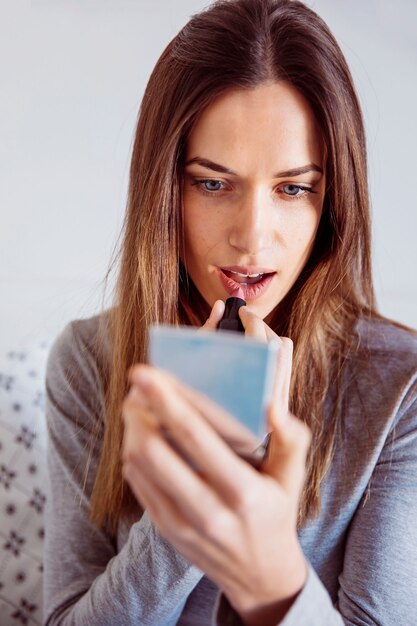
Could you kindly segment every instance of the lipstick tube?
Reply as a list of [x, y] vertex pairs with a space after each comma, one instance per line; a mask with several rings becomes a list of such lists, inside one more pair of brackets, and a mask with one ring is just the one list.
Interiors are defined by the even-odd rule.
[[[225, 309], [224, 314], [218, 325], [218, 330], [223, 330], [240, 332], [244, 332], [244, 328], [239, 316], [238, 312], [241, 306], [245, 306], [246, 302], [243, 298], [236, 296], [232, 296], [227, 299], [225, 305]], [[237, 292], [241, 291], [240, 288]]]

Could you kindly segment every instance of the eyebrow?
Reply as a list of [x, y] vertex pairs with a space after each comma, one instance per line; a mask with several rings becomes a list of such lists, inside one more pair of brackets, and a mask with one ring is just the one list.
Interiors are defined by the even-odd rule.
[[[184, 166], [187, 166], [195, 163], [203, 167], [219, 173], [227, 174], [235, 176], [239, 176], [237, 173], [222, 165], [216, 163], [210, 160], [198, 157], [195, 157], [186, 162]], [[272, 178], [294, 177], [313, 171], [323, 174], [322, 168], [313, 163], [307, 164], [307, 165], [280, 172], [274, 174]]]

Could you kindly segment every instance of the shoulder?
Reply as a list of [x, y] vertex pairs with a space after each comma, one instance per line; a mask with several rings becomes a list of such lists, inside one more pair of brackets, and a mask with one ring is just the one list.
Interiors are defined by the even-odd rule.
[[355, 331], [363, 347], [373, 352], [394, 353], [409, 353], [417, 357], [417, 331], [406, 327], [384, 317], [360, 317], [356, 324]]
[[412, 329], [408, 329], [388, 319], [375, 317], [376, 318], [362, 318], [358, 320], [355, 329], [355, 333], [357, 341], [357, 353], [363, 361], [367, 359], [371, 362], [375, 361], [381, 363], [387, 368], [393, 369], [401, 371], [405, 375], [417, 372], [417, 332]]
[[417, 333], [381, 317], [361, 318], [358, 322], [355, 329], [355, 346], [349, 358], [351, 375], [354, 382], [354, 387], [360, 396], [362, 405], [373, 408], [379, 413], [389, 411], [398, 412], [401, 406], [406, 407], [411, 402], [415, 402], [417, 395]]
[[46, 387], [48, 407], [58, 410], [62, 416], [82, 417], [87, 414], [98, 419], [103, 415], [105, 391], [108, 379], [110, 363], [109, 312], [89, 318], [70, 322], [55, 340], [50, 351], [46, 371]]
[[54, 378], [58, 374], [83, 373], [87, 374], [92, 368], [103, 373], [108, 369], [110, 354], [110, 347], [108, 323], [109, 313], [105, 313], [85, 319], [76, 320], [69, 323], [58, 336], [55, 340], [50, 351], [47, 368], [47, 378]]

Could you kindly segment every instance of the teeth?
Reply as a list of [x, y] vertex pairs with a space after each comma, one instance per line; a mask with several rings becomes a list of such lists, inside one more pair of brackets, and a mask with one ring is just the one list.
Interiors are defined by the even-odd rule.
[[236, 271], [228, 270], [232, 273], [242, 277], [247, 277], [252, 278], [259, 277], [263, 275], [262, 273], [250, 274], [245, 274], [238, 272], [234, 272]]

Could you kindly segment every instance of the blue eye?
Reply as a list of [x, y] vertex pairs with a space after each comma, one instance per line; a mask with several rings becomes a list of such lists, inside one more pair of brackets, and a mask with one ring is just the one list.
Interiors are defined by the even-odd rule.
[[214, 195], [224, 190], [224, 182], [214, 179], [195, 179], [192, 185], [198, 188], [204, 193], [208, 195]]
[[292, 184], [286, 184], [281, 187], [283, 191], [286, 195], [294, 197], [302, 195], [306, 192], [312, 191], [308, 188], [299, 186], [300, 185]]
[[206, 180], [199, 181], [204, 187], [207, 191], [215, 192], [216, 191], [220, 191], [222, 185], [220, 181], [208, 179]]

